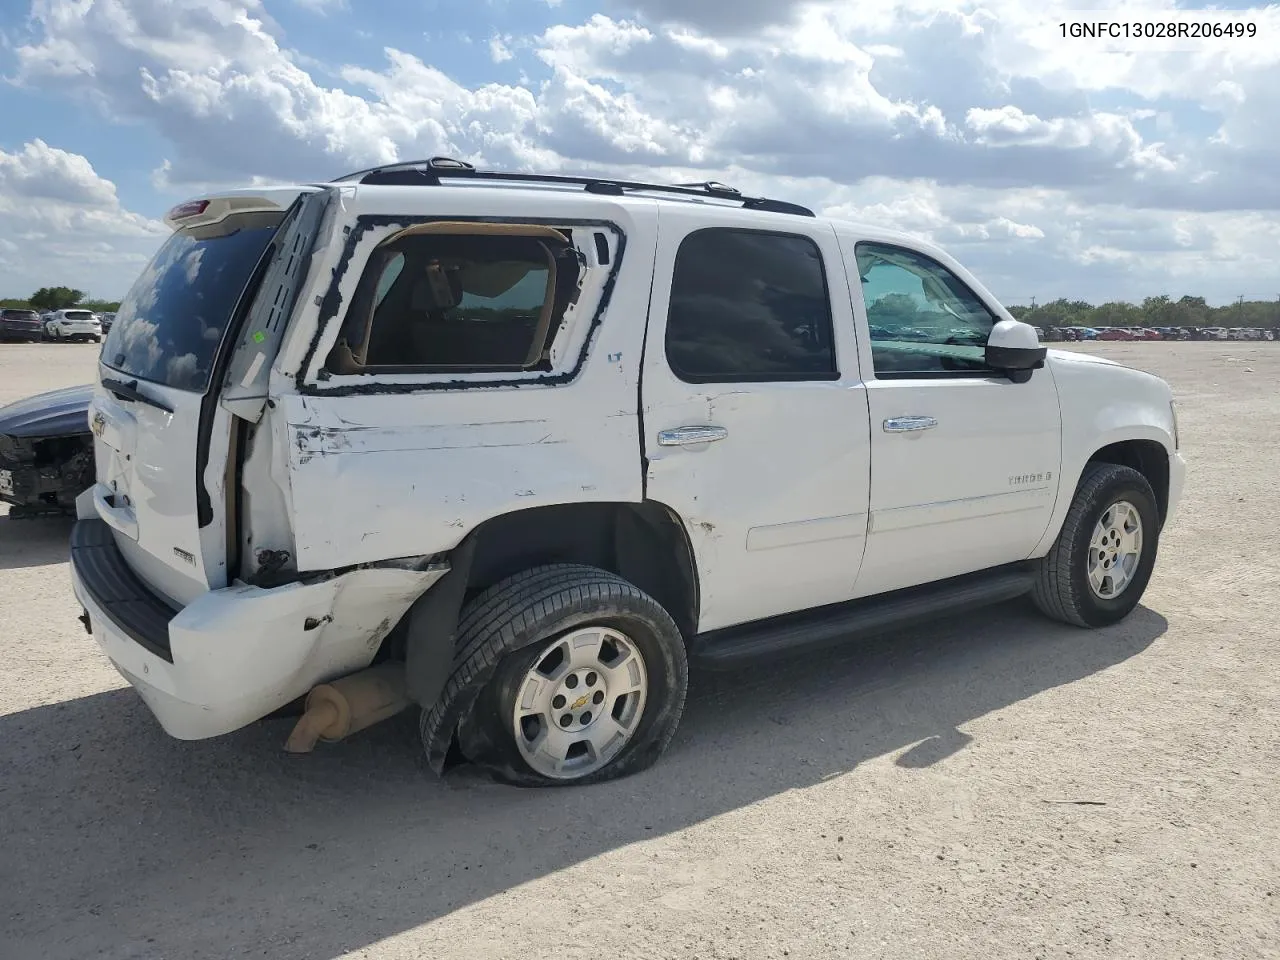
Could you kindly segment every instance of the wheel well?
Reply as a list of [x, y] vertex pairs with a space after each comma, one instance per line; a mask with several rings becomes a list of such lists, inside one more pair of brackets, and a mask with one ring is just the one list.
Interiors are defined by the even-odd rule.
[[1090, 462], [1100, 462], [1128, 466], [1143, 474], [1155, 493], [1161, 524], [1166, 517], [1169, 491], [1169, 453], [1160, 442], [1149, 440], [1130, 440], [1112, 444], [1097, 451], [1089, 458]]
[[486, 521], [467, 537], [475, 541], [466, 588], [466, 600], [511, 574], [545, 563], [572, 562], [600, 567], [623, 577], [653, 597], [668, 611], [687, 640], [697, 631], [698, 585], [692, 545], [678, 516], [664, 504], [648, 501], [641, 503], [594, 503], [545, 506], [508, 514]]

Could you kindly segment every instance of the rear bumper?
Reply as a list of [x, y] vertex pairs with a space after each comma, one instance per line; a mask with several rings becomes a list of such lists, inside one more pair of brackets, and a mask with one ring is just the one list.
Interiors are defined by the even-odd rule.
[[417, 597], [448, 571], [447, 567], [416, 570], [392, 568], [364, 569], [311, 582], [266, 589], [239, 584], [206, 593], [181, 610], [173, 610], [152, 594], [129, 568], [115, 545], [112, 531], [99, 519], [82, 519], [72, 529], [71, 572], [74, 593], [87, 614], [90, 632], [120, 674], [136, 689], [166, 731], [175, 738], [191, 740], [217, 736], [250, 724], [306, 693], [313, 685], [359, 670], [370, 663], [381, 642]]

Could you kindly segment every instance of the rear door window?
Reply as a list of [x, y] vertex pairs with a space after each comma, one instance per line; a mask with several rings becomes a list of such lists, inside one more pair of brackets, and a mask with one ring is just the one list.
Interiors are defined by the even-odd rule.
[[122, 301], [101, 353], [106, 364], [124, 374], [186, 391], [203, 392], [208, 386], [211, 370], [231, 314], [284, 217], [282, 212], [243, 214], [211, 226], [178, 230], [165, 242]]
[[734, 382], [838, 379], [829, 293], [821, 253], [812, 239], [798, 235], [729, 228], [706, 228], [690, 234], [681, 243], [675, 262], [665, 341], [666, 355], [673, 373], [686, 382]]

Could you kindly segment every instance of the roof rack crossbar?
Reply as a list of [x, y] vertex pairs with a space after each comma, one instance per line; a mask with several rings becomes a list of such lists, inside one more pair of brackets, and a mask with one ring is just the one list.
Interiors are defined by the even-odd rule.
[[746, 196], [735, 188], [713, 181], [691, 184], [663, 184], [639, 181], [566, 175], [523, 173], [479, 170], [469, 163], [445, 157], [433, 157], [426, 160], [404, 161], [358, 171], [336, 179], [333, 183], [356, 182], [363, 184], [439, 186], [442, 179], [475, 180], [497, 182], [536, 183], [581, 186], [587, 192], [619, 197], [629, 191], [654, 192], [701, 198], [709, 197], [740, 202], [743, 208], [811, 217], [816, 216], [812, 210], [801, 205], [767, 198]]

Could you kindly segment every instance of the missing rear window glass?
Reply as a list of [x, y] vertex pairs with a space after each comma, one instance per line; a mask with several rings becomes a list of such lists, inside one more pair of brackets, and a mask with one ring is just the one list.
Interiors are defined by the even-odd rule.
[[338, 339], [325, 365], [334, 374], [473, 372], [550, 369], [549, 351], [570, 303], [576, 298], [583, 263], [566, 230], [515, 224], [455, 224], [440, 222], [421, 224], [401, 231], [376, 248], [366, 265]]

